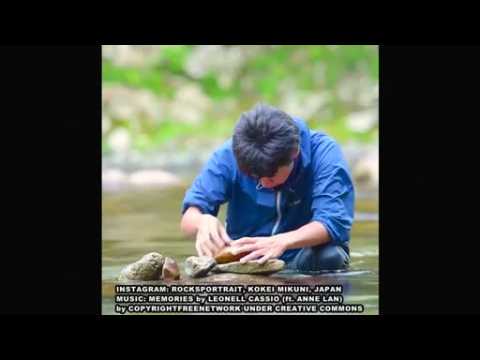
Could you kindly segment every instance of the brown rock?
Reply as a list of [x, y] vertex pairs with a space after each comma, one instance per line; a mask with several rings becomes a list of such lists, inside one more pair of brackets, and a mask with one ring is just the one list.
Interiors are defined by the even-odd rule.
[[249, 253], [247, 252], [240, 253], [236, 255], [231, 252], [232, 248], [230, 246], [223, 248], [215, 257], [215, 261], [219, 264], [223, 264], [237, 261], [241, 259], [243, 257]]
[[180, 271], [178, 266], [175, 260], [169, 257], [166, 257], [164, 263], [162, 271], [161, 279], [166, 280], [176, 280], [180, 279]]

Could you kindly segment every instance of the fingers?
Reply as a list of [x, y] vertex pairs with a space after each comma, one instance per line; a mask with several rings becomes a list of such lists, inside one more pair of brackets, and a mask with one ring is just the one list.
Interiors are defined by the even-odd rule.
[[204, 255], [205, 256], [213, 257], [215, 253], [215, 249], [214, 248], [210, 242], [203, 242], [201, 245]]
[[204, 252], [198, 241], [196, 241], [195, 246], [197, 253], [200, 256], [205, 256]]
[[202, 219], [201, 225], [199, 227], [197, 234], [196, 243], [196, 247], [197, 251], [200, 256], [207, 256], [214, 257], [221, 249], [225, 247], [226, 241], [223, 239], [225, 238], [229, 241], [231, 241], [218, 220], [214, 216], [205, 215]]
[[210, 256], [211, 251], [207, 248], [203, 242], [199, 241], [197, 241], [195, 246], [198, 254], [198, 256]]
[[220, 234], [222, 239], [226, 245], [232, 245], [233, 241], [231, 239], [223, 226], [220, 226]]
[[248, 245], [238, 246], [235, 244], [233, 245], [232, 246], [232, 254], [235, 255], [240, 254], [246, 252], [250, 252], [259, 249], [259, 246], [256, 244], [252, 244]]
[[260, 258], [256, 260], [259, 264], [263, 264], [267, 262], [270, 259], [275, 257], [273, 253], [269, 251], [265, 253], [264, 249], [260, 249], [258, 250], [253, 252], [242, 258], [242, 259], [239, 261], [243, 263], [247, 261], [253, 260], [256, 258], [260, 257]]
[[249, 237], [245, 237], [237, 240], [235, 240], [234, 244], [235, 246], [239, 245], [243, 245], [252, 244], [256, 243], [258, 241], [254, 238]]
[[210, 234], [207, 233], [203, 231], [199, 231], [197, 234], [196, 243], [196, 247], [197, 251], [200, 256], [208, 256], [213, 257], [215, 252], [215, 249], [213, 245], [210, 240]]
[[210, 239], [215, 251], [217, 251], [225, 246], [223, 240], [222, 240], [216, 223], [210, 223], [208, 228], [209, 236]]
[[267, 260], [271, 259], [273, 256], [272, 252], [267, 252], [264, 256], [259, 259], [258, 258], [258, 263], [260, 264], [264, 264]]
[[257, 258], [262, 255], [263, 255], [264, 249], [261, 249], [254, 251], [240, 259], [240, 262], [243, 263], [247, 262], [248, 261], [253, 260]]

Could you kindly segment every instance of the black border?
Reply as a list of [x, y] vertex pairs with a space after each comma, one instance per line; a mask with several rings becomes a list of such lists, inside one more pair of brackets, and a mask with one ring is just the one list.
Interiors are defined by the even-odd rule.
[[101, 46], [39, 46], [13, 46], [0, 48], [4, 73], [3, 84], [5, 88], [3, 145], [4, 169], [9, 175], [4, 190], [3, 204], [6, 211], [5, 237], [3, 241], [3, 259], [1, 264], [4, 287], [0, 312], [8, 314], [100, 314], [101, 306], [101, 133]]
[[[4, 117], [2, 134], [4, 178], [4, 225], [3, 256], [0, 266], [4, 290], [0, 312], [8, 314], [101, 314], [101, 46], [87, 46], [13, 46], [1, 48], [4, 68]], [[380, 314], [454, 314], [479, 313], [476, 298], [478, 279], [477, 261], [480, 242], [476, 240], [476, 209], [476, 132], [471, 129], [477, 117], [480, 46], [382, 46], [380, 51]], [[201, 317], [167, 317], [176, 321]]]
[[476, 238], [475, 219], [476, 165], [472, 157], [477, 141], [471, 128], [477, 113], [480, 54], [480, 46], [382, 46], [380, 54], [380, 305], [381, 314], [453, 314], [480, 313], [480, 309], [476, 303], [476, 285], [478, 281], [477, 256], [480, 246]]

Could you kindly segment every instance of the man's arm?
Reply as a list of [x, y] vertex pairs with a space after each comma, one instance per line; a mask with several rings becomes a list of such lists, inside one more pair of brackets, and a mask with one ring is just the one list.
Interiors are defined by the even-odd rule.
[[330, 237], [327, 230], [323, 224], [317, 221], [313, 221], [296, 230], [276, 235], [273, 237], [277, 237], [277, 241], [283, 242], [286, 250], [307, 247], [311, 247], [324, 244], [330, 241]]
[[216, 218], [220, 206], [229, 200], [233, 175], [233, 166], [234, 162], [229, 143], [227, 141], [222, 147], [213, 153], [200, 173], [195, 179], [191, 186], [187, 191], [182, 206], [182, 211], [183, 215], [180, 225], [181, 230], [187, 237], [196, 238], [196, 250], [200, 256], [213, 256], [230, 241], [230, 240], [221, 222]]
[[198, 230], [198, 226], [200, 222], [201, 216], [203, 215], [200, 210], [196, 207], [191, 206], [185, 212], [182, 217], [181, 223], [180, 225], [182, 233], [186, 236], [191, 238], [195, 238]]
[[184, 214], [181, 221], [181, 230], [186, 236], [197, 239], [195, 245], [197, 252], [200, 256], [215, 256], [223, 247], [231, 242], [231, 240], [221, 222], [215, 217], [209, 214], [204, 214], [196, 207], [191, 206], [187, 209]]
[[259, 258], [258, 262], [262, 263], [271, 258], [279, 258], [286, 250], [291, 249], [316, 246], [326, 243], [330, 241], [330, 237], [324, 225], [316, 220], [303, 226], [296, 230], [267, 237], [247, 237], [233, 242], [234, 254], [238, 254], [244, 252], [251, 252], [239, 261], [243, 262]]
[[324, 225], [329, 234], [332, 243], [339, 245], [348, 241], [352, 224], [353, 224], [355, 195], [353, 180], [344, 157], [338, 144], [333, 141], [329, 141], [326, 146], [319, 146], [315, 148], [312, 156], [313, 178], [312, 206], [311, 204], [312, 216], [311, 221], [316, 221]]

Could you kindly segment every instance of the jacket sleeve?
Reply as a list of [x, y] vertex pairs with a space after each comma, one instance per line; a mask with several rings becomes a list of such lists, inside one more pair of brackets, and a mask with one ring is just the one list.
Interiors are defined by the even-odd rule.
[[349, 241], [351, 228], [354, 216], [354, 190], [353, 181], [347, 165], [339, 146], [332, 140], [324, 149], [320, 150], [320, 146], [315, 150], [312, 157], [313, 169], [312, 221], [317, 221], [323, 224], [326, 228], [331, 238], [332, 242], [339, 245]]
[[196, 206], [205, 214], [210, 214], [217, 217], [220, 206], [229, 200], [231, 196], [232, 181], [233, 175], [233, 163], [232, 155], [225, 146], [214, 152], [192, 184], [190, 188], [186, 191], [182, 206], [182, 214], [191, 206]]

